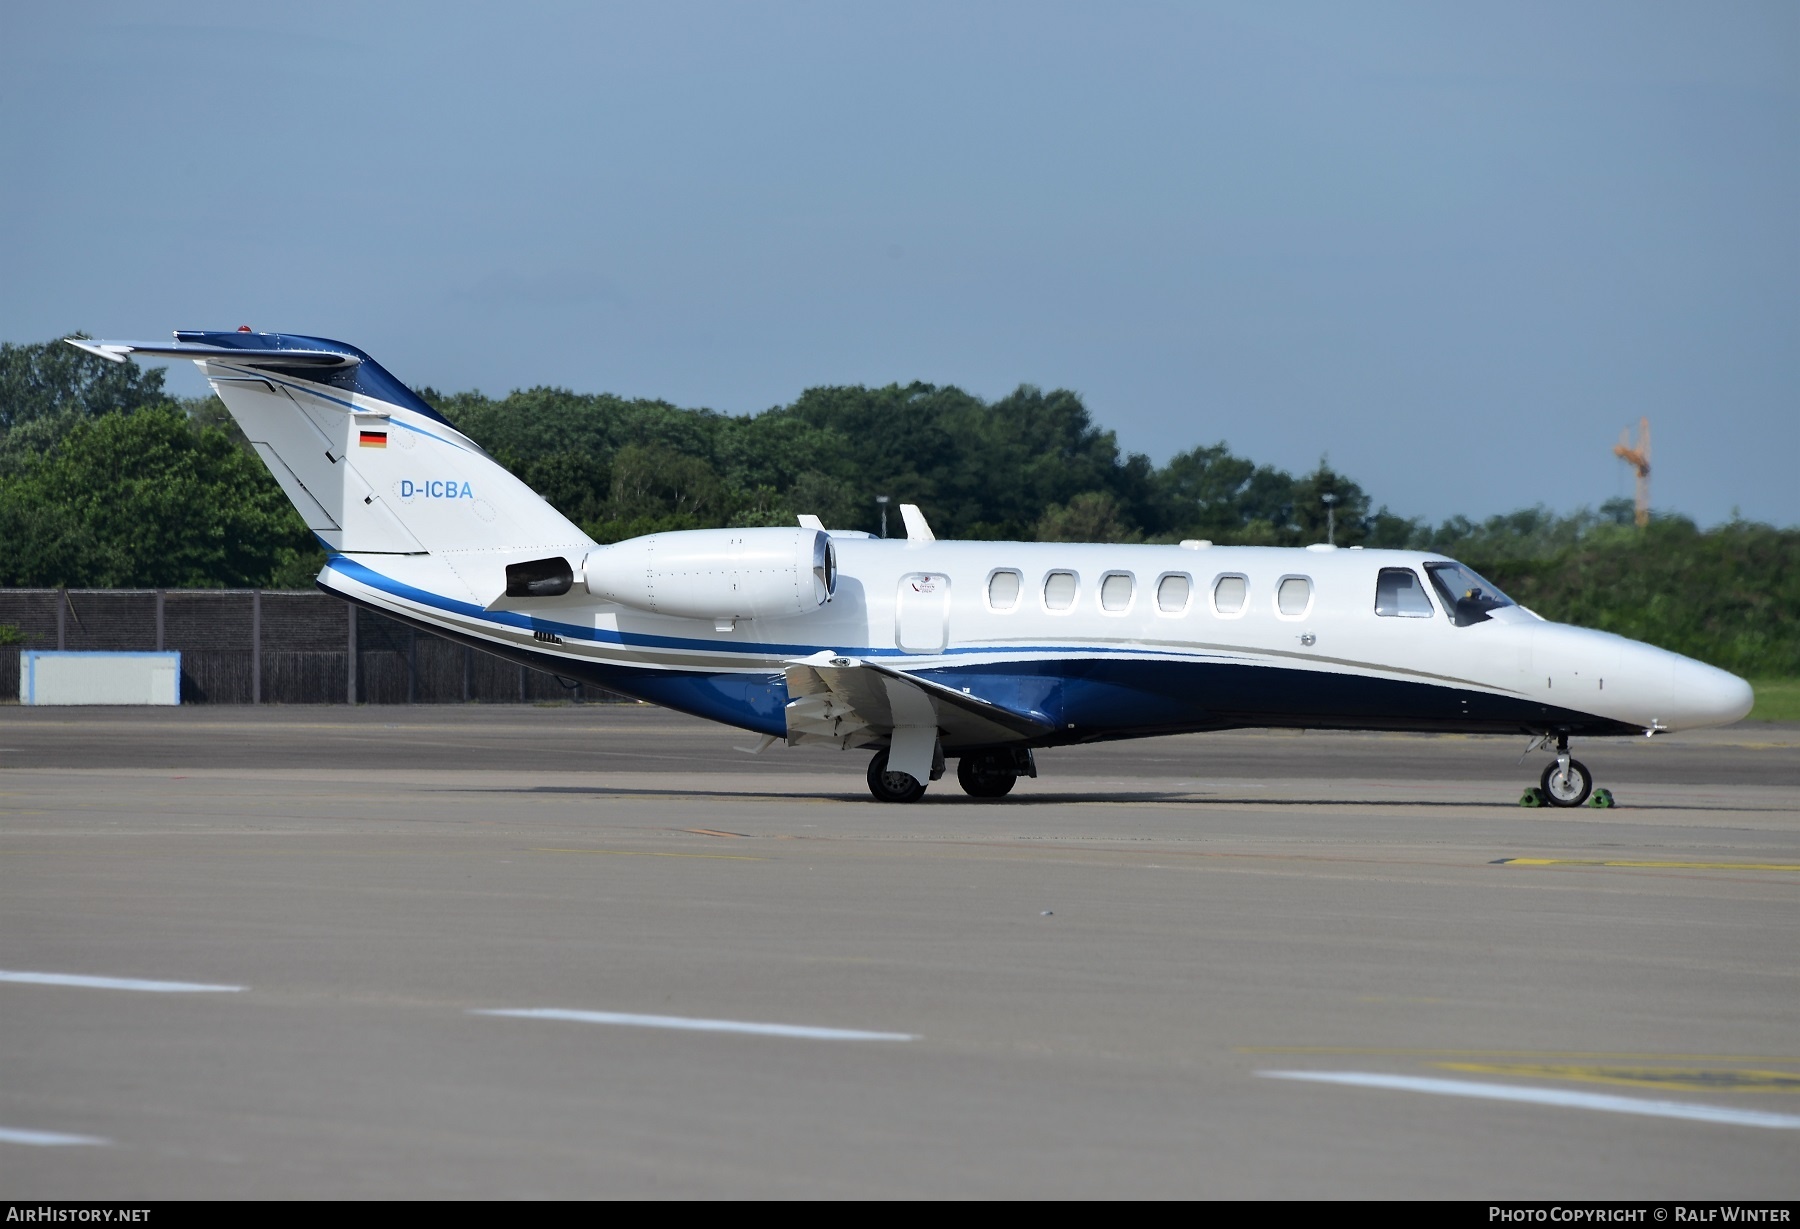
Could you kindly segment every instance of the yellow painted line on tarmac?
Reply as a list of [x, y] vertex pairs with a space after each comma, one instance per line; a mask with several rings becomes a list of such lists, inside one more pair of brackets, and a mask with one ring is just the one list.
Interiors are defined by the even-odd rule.
[[616, 856], [631, 856], [749, 861], [766, 861], [771, 859], [759, 857], [740, 855], [705, 854], [697, 853], [653, 851], [630, 851], [602, 849], [546, 848], [533, 848], [530, 852], [561, 854], [594, 854]]
[[1744, 863], [1726, 862], [1567, 859], [1547, 858], [1508, 858], [1496, 860], [1492, 865], [1533, 866], [1588, 866], [1651, 869], [1696, 869], [1785, 872], [1800, 872], [1800, 864]]
[[1435, 1059], [1518, 1059], [1544, 1061], [1593, 1062], [1723, 1063], [1760, 1063], [1800, 1065], [1800, 1055], [1748, 1055], [1636, 1052], [1549, 1051], [1524, 1050], [1321, 1046], [1234, 1046], [1235, 1052], [1249, 1054], [1408, 1057]]
[[1440, 1062], [1434, 1066], [1456, 1071], [1513, 1077], [1559, 1080], [1702, 1092], [1800, 1093], [1800, 1072], [1757, 1069], [1641, 1068], [1594, 1065], [1518, 1063]]

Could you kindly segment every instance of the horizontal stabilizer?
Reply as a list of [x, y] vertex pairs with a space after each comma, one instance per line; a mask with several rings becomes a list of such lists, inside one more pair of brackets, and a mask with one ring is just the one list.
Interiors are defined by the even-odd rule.
[[67, 344], [115, 363], [122, 363], [133, 357], [167, 358], [227, 362], [241, 367], [258, 368], [332, 370], [357, 367], [363, 360], [355, 355], [316, 350], [226, 347], [184, 342], [157, 343], [143, 342], [93, 342], [67, 337]]

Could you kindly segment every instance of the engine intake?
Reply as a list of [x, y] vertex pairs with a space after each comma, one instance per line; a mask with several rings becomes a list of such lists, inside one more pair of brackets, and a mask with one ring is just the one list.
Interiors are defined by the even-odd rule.
[[591, 595], [633, 608], [671, 616], [704, 619], [776, 619], [809, 613], [827, 604], [836, 588], [836, 559], [829, 535], [817, 529], [777, 527], [683, 531], [653, 534], [620, 542], [589, 553], [584, 564], [586, 586]]
[[566, 558], [550, 557], [518, 564], [508, 565], [505, 570], [507, 583], [505, 594], [509, 597], [551, 597], [565, 595], [573, 586], [573, 572]]

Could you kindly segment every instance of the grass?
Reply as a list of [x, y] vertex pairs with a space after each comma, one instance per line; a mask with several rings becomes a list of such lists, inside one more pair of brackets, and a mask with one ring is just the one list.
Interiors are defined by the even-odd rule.
[[1800, 678], [1751, 680], [1755, 695], [1755, 704], [1747, 719], [1751, 721], [1800, 721]]

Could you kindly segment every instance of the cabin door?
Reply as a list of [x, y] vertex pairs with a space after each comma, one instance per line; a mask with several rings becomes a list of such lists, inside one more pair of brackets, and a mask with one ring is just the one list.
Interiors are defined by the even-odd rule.
[[913, 573], [902, 577], [899, 583], [896, 605], [896, 643], [902, 651], [914, 653], [939, 653], [947, 646], [950, 578], [943, 574]]

